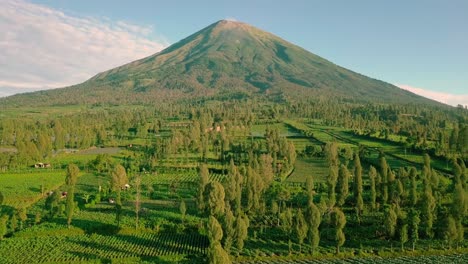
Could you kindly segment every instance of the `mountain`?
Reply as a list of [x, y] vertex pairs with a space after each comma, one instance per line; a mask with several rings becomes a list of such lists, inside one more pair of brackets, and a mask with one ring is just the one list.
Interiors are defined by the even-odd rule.
[[410, 102], [431, 103], [435, 102], [406, 91], [390, 84], [361, 75], [334, 64], [272, 34], [240, 22], [221, 20], [180, 41], [160, 52], [153, 55], [98, 74], [84, 83], [65, 88], [13, 96], [3, 100], [8, 104], [45, 104], [137, 103], [136, 102], [150, 103], [156, 100], [171, 100], [187, 98], [222, 98], [231, 97], [240, 98], [256, 96], [281, 101], [307, 97], [340, 98], [363, 102], [406, 103]]

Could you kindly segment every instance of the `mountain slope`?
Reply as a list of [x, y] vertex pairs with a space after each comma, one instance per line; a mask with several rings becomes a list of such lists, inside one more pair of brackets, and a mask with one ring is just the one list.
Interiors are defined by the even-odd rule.
[[[148, 57], [99, 74], [82, 84], [66, 88], [17, 96], [17, 100], [27, 100], [28, 96], [33, 97], [36, 104], [85, 103], [104, 103], [110, 101], [114, 103], [129, 103], [152, 99], [191, 98], [208, 96], [213, 97], [234, 94], [245, 96], [266, 96], [275, 95], [283, 100], [304, 97], [336, 97], [357, 100], [364, 102], [376, 101], [390, 103], [403, 102], [435, 103], [434, 102], [401, 89], [387, 83], [369, 78], [336, 65], [280, 38], [244, 23], [222, 20], [207, 27], [160, 52]], [[15, 96], [7, 100], [15, 101]]]

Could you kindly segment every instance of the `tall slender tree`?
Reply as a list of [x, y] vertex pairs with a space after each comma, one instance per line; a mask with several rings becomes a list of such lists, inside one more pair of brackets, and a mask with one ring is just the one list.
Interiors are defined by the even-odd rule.
[[299, 248], [300, 246], [299, 252], [302, 252], [302, 247], [305, 237], [306, 239], [308, 228], [307, 224], [305, 221], [304, 216], [301, 209], [299, 208], [296, 214], [295, 223], [295, 233], [298, 240]]
[[338, 206], [343, 206], [345, 203], [349, 193], [349, 181], [350, 175], [349, 171], [345, 165], [341, 164], [339, 171], [339, 173], [337, 185], [337, 191], [338, 193], [337, 198], [337, 202]]
[[116, 216], [117, 226], [120, 226], [120, 222], [121, 218], [122, 210], [121, 191], [122, 189], [128, 181], [127, 175], [125, 169], [122, 165], [118, 164], [114, 168], [111, 174], [111, 182], [112, 188], [116, 193], [117, 194], [115, 203], [116, 207]]
[[68, 227], [70, 228], [71, 223], [74, 211], [75, 202], [74, 199], [75, 186], [77, 181], [77, 179], [79, 172], [79, 168], [74, 164], [69, 164], [67, 168], [67, 172], [65, 181], [67, 185], [68, 189], [67, 196], [66, 208], [67, 222]]
[[201, 164], [199, 168], [199, 180], [198, 193], [197, 202], [198, 208], [201, 212], [205, 210], [205, 203], [204, 193], [206, 185], [209, 183], [209, 173], [208, 168], [206, 164]]
[[336, 253], [339, 254], [340, 252], [340, 248], [344, 243], [346, 239], [345, 235], [343, 231], [344, 228], [346, 224], [346, 218], [344, 214], [340, 208], [335, 208], [332, 215], [332, 220], [334, 224], [335, 228]]
[[137, 230], [139, 226], [139, 215], [141, 203], [141, 174], [139, 173], [137, 173], [135, 177], [135, 187], [136, 191], [135, 204], [135, 216], [136, 214], [135, 222], [135, 226]]
[[337, 182], [338, 176], [339, 166], [338, 151], [336, 142], [331, 142], [333, 143], [327, 143], [325, 147], [326, 156], [328, 161], [329, 167], [329, 171], [327, 179], [328, 189], [328, 199], [329, 207], [333, 207], [335, 205], [336, 201], [336, 192], [335, 190]]
[[382, 204], [387, 204], [388, 198], [388, 172], [389, 168], [387, 162], [383, 153], [381, 153], [379, 159], [379, 163], [380, 169], [379, 173], [381, 178], [380, 189], [381, 187], [381, 196]]
[[217, 220], [214, 216], [210, 216], [208, 222], [207, 230], [208, 232], [208, 237], [210, 244], [208, 253], [209, 263], [212, 264], [227, 264], [231, 263], [229, 256], [226, 251], [222, 248], [221, 244], [221, 240], [223, 236], [223, 231], [221, 226]]
[[362, 168], [359, 156], [359, 153], [355, 153], [354, 162], [354, 194], [355, 208], [356, 214], [358, 221], [358, 223], [360, 223], [361, 215], [364, 209], [364, 204], [362, 196], [363, 191], [362, 174]]
[[370, 185], [370, 189], [371, 193], [370, 194], [371, 206], [372, 210], [375, 210], [376, 208], [376, 200], [377, 196], [376, 189], [376, 184], [377, 170], [372, 166], [370, 166], [369, 173]]

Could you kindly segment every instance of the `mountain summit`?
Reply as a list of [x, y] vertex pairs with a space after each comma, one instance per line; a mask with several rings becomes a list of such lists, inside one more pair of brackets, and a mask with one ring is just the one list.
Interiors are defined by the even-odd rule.
[[[99, 74], [84, 83], [66, 88], [34, 93], [35, 103], [47, 104], [52, 103], [103, 103], [107, 102], [124, 103], [154, 100], [164, 98], [184, 98], [207, 97], [213, 98], [232, 95], [247, 97], [259, 95], [284, 100], [302, 97], [336, 97], [366, 102], [375, 101], [392, 103], [399, 102], [433, 102], [387, 83], [369, 78], [336, 65], [272, 34], [241, 22], [221, 20], [172, 45], [161, 52]], [[29, 95], [21, 95], [22, 100]]]

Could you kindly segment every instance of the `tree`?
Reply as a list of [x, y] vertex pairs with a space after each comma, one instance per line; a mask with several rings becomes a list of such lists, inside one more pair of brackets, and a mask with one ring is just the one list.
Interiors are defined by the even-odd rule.
[[419, 239], [419, 226], [420, 222], [419, 213], [416, 209], [412, 208], [410, 212], [409, 218], [411, 230], [411, 234], [412, 248], [413, 252], [415, 250], [415, 246], [417, 242]]
[[451, 248], [454, 241], [456, 241], [458, 237], [457, 225], [455, 219], [451, 216], [449, 216], [447, 220], [447, 226], [445, 232], [445, 236], [448, 242], [449, 248]]
[[432, 189], [427, 181], [425, 181], [425, 190], [422, 199], [422, 208], [421, 212], [424, 231], [427, 237], [432, 238], [433, 238], [434, 234], [433, 229], [433, 225], [435, 218], [434, 216], [435, 212], [436, 205], [436, 201], [432, 193]]
[[339, 171], [339, 175], [337, 185], [338, 197], [337, 202], [338, 206], [343, 206], [349, 193], [349, 182], [350, 174], [347, 168], [344, 164], [341, 164]]
[[[141, 175], [139, 172], [135, 177], [135, 186], [136, 190], [135, 205], [135, 226], [137, 230], [139, 226], [139, 217], [141, 198]], [[183, 213], [183, 219], [185, 215]]]
[[242, 184], [243, 178], [237, 167], [234, 165], [234, 161], [231, 159], [230, 165], [228, 171], [227, 179], [225, 182], [226, 202], [231, 204], [231, 208], [234, 208], [234, 211], [239, 211], [241, 208]]
[[12, 232], [15, 232], [17, 230], [18, 226], [18, 221], [17, 214], [15, 213], [13, 213], [10, 218], [10, 227]]
[[337, 146], [338, 145], [334, 142], [330, 143], [326, 143], [325, 150], [327, 158], [329, 165], [329, 173], [327, 179], [328, 189], [328, 193], [329, 207], [333, 207], [335, 205], [336, 201], [336, 195], [335, 188], [337, 183], [339, 166], [338, 168], [339, 163]]
[[45, 202], [45, 207], [49, 212], [49, 216], [52, 218], [59, 214], [60, 208], [60, 196], [61, 198], [59, 191], [54, 191], [53, 193], [48, 196]]
[[376, 181], [377, 173], [376, 169], [372, 166], [370, 166], [369, 173], [370, 182], [371, 194], [371, 206], [374, 211], [376, 208], [376, 196], [377, 198], [376, 189]]
[[227, 206], [226, 205], [225, 211], [225, 215], [223, 221], [223, 229], [225, 234], [224, 238], [224, 242], [223, 245], [225, 250], [229, 253], [232, 247], [234, 241], [234, 237], [236, 233], [235, 231], [234, 225], [235, 219], [231, 209]]
[[179, 210], [182, 216], [182, 221], [185, 221], [186, 211], [186, 205], [184, 200], [182, 198], [179, 206]]
[[205, 198], [205, 208], [208, 214], [208, 215], [215, 216], [220, 216], [224, 213], [225, 207], [225, 195], [224, 188], [221, 183], [212, 181], [207, 185], [206, 185], [204, 194], [203, 195]]
[[389, 170], [387, 162], [383, 153], [381, 153], [379, 159], [380, 169], [379, 173], [381, 177], [381, 199], [383, 204], [386, 204], [388, 200], [388, 170]]
[[17, 213], [19, 220], [20, 226], [19, 230], [23, 229], [24, 223], [25, 223], [27, 219], [27, 215], [26, 208], [24, 207], [20, 207], [22, 208], [19, 208]]
[[458, 243], [464, 241], [464, 228], [462, 223], [467, 213], [468, 209], [468, 198], [466, 192], [463, 188], [462, 184], [460, 182], [455, 184], [455, 189], [453, 195], [451, 212], [453, 217], [453, 221], [455, 222], [457, 233], [457, 238], [454, 240]]
[[384, 217], [384, 224], [387, 234], [388, 238], [390, 238], [390, 239], [394, 237], [396, 229], [398, 217], [397, 213], [395, 211], [395, 206], [392, 204], [393, 205], [386, 209]]
[[8, 216], [6, 215], [0, 215], [0, 241], [2, 240], [7, 233], [8, 229], [7, 228]]
[[[293, 213], [291, 208], [286, 208], [288, 209], [284, 210], [283, 211], [280, 215], [280, 217], [281, 227], [283, 231], [288, 238], [289, 242], [288, 244], [291, 245], [291, 241], [293, 222]], [[292, 249], [293, 248], [289, 247], [289, 254], [291, 254]]]
[[299, 246], [300, 246], [299, 252], [302, 252], [302, 245], [304, 240], [307, 235], [308, 228], [306, 223], [301, 209], [299, 208], [296, 215], [295, 222], [295, 232], [298, 239]]
[[205, 202], [204, 193], [206, 185], [209, 183], [209, 173], [208, 168], [206, 164], [201, 164], [199, 168], [199, 176], [198, 197], [197, 202], [198, 208], [201, 212], [205, 210], [205, 207], [204, 200]]
[[76, 184], [79, 171], [78, 167], [74, 164], [69, 164], [67, 168], [66, 178], [65, 181], [67, 185], [68, 188], [67, 197], [66, 207], [67, 223], [69, 229], [70, 227], [74, 211], [75, 201], [74, 203], [74, 198], [75, 186]]
[[307, 214], [307, 221], [306, 219], [308, 226], [308, 239], [311, 244], [311, 251], [312, 255], [317, 248], [319, 244], [320, 238], [319, 228], [321, 221], [321, 213], [317, 206], [313, 203], [313, 199], [308, 203]]
[[404, 251], [404, 245], [408, 240], [408, 226], [407, 224], [403, 224], [400, 228], [399, 236], [401, 245], [401, 250]]
[[121, 191], [124, 186], [124, 185], [128, 183], [128, 180], [127, 175], [125, 169], [122, 165], [118, 164], [114, 168], [111, 175], [111, 185], [113, 190], [116, 191], [117, 196], [115, 201], [116, 207], [116, 216], [117, 226], [120, 226], [120, 223], [122, 210]]
[[417, 182], [416, 180], [417, 172], [416, 168], [412, 167], [411, 168], [409, 174], [410, 180], [411, 180], [410, 199], [410, 204], [411, 206], [415, 206], [417, 203], [418, 198], [417, 191]]
[[240, 214], [236, 217], [235, 226], [236, 246], [239, 252], [241, 252], [244, 246], [244, 241], [247, 239], [248, 235], [249, 220], [247, 216], [248, 215]]
[[209, 259], [209, 263], [218, 264], [231, 263], [228, 255], [221, 245], [220, 242], [223, 236], [223, 232], [221, 226], [214, 216], [210, 216], [208, 222], [207, 229], [208, 233], [208, 237], [210, 244], [208, 255]]
[[354, 175], [355, 179], [354, 184], [354, 194], [355, 206], [356, 214], [359, 224], [360, 222], [360, 217], [362, 213], [364, 208], [364, 204], [362, 196], [363, 189], [362, 182], [362, 168], [359, 156], [359, 153], [355, 153], [354, 162]]
[[337, 244], [336, 245], [336, 253], [339, 254], [340, 252], [340, 247], [344, 244], [345, 240], [345, 235], [343, 231], [344, 228], [346, 224], [346, 218], [344, 214], [341, 209], [337, 208], [335, 208], [332, 216], [332, 220], [334, 224], [335, 228], [335, 240]]
[[2, 192], [0, 192], [0, 209], [3, 204], [4, 200], [4, 196]]

